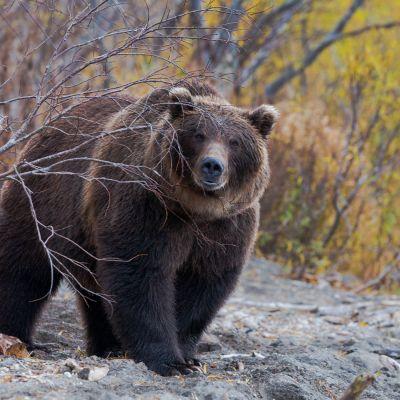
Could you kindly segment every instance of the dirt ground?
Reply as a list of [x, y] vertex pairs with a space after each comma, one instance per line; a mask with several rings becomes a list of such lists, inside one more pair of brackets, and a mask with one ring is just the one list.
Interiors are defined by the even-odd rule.
[[211, 338], [207, 338], [201, 345], [200, 359], [204, 364], [204, 373], [197, 372], [191, 376], [164, 378], [149, 372], [145, 366], [126, 359], [103, 359], [85, 356], [82, 328], [76, 308], [73, 292], [63, 287], [47, 309], [41, 320], [36, 337], [38, 341], [49, 344], [50, 352], [37, 352], [29, 358], [23, 359], [0, 357], [0, 399], [66, 399], [70, 400], [155, 399], [231, 399], [306, 400], [339, 399], [354, 378], [361, 373], [376, 374], [376, 380], [361, 396], [361, 400], [400, 400], [400, 297], [360, 296], [332, 289], [328, 284], [322, 283], [317, 286], [281, 278], [281, 270], [276, 264], [254, 258], [243, 275], [239, 287], [219, 314], [210, 329]]

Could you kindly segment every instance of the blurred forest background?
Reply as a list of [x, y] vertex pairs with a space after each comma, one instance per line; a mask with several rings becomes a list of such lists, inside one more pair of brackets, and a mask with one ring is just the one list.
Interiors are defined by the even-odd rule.
[[261, 225], [257, 245], [257, 253], [276, 260], [287, 267], [293, 278], [315, 280], [322, 276], [338, 286], [349, 285], [346, 275], [360, 278], [354, 285], [361, 291], [368, 288], [400, 291], [400, 0], [267, 0], [261, 1], [135, 0], [52, 0], [22, 1], [0, 0], [0, 140], [1, 180], [13, 179], [15, 157], [24, 142], [59, 111], [83, 97], [126, 91], [137, 96], [162, 83], [193, 76], [208, 78], [235, 104], [251, 106], [266, 102], [274, 103], [281, 112], [281, 120], [270, 140], [273, 179], [263, 201]]

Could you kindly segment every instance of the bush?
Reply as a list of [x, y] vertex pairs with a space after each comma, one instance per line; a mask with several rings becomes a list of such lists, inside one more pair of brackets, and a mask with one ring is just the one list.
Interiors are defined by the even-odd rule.
[[[369, 163], [364, 153], [372, 151], [365, 142], [363, 151], [357, 153], [349, 144], [344, 133], [350, 128], [344, 124], [340, 127], [338, 122], [327, 119], [328, 112], [324, 103], [310, 102], [296, 109], [293, 102], [284, 102], [278, 106], [282, 113], [281, 122], [271, 139], [270, 152], [272, 175], [270, 186], [262, 201], [261, 226], [256, 249], [262, 254], [275, 259], [290, 267], [293, 278], [304, 278], [307, 272], [317, 273], [337, 271], [354, 274], [364, 279], [370, 279], [378, 274], [395, 259], [398, 246], [398, 227], [393, 209], [396, 197], [387, 190], [393, 180], [394, 170], [378, 171], [376, 162]], [[365, 137], [360, 127], [359, 138]]]

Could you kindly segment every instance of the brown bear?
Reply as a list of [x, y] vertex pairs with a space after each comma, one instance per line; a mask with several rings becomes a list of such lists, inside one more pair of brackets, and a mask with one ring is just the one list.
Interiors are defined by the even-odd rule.
[[111, 351], [120, 349], [135, 360], [145, 362], [149, 368], [163, 375], [192, 372], [197, 362], [194, 356], [199, 338], [233, 288], [252, 249], [258, 225], [259, 201], [269, 180], [267, 137], [277, 118], [277, 111], [271, 106], [263, 105], [251, 111], [234, 107], [226, 101], [208, 84], [194, 81], [153, 90], [149, 95], [138, 99], [110, 95], [89, 99], [61, 114], [26, 145], [12, 179], [6, 182], [2, 190], [0, 209], [0, 332], [18, 337], [31, 345], [33, 327], [44, 304], [55, 291], [63, 277], [76, 290], [86, 327], [88, 354], [106, 356]]

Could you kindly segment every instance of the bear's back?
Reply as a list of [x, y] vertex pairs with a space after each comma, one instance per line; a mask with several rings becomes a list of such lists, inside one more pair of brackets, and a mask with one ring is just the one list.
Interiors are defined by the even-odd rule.
[[[131, 97], [123, 96], [101, 96], [103, 97], [90, 98], [68, 109], [57, 116], [32, 139], [28, 142], [19, 158], [32, 162], [38, 159], [59, 153], [68, 151], [69, 152], [52, 158], [58, 160], [70, 158], [76, 155], [82, 156], [83, 154], [88, 155], [88, 153], [93, 147], [95, 140], [92, 140], [103, 133], [105, 125], [112, 115], [118, 112], [133, 103], [135, 99]], [[76, 145], [82, 145], [81, 148], [74, 150]]]
[[[82, 223], [79, 209], [83, 196], [84, 177], [89, 167], [97, 136], [104, 131], [105, 125], [111, 116], [136, 100], [132, 98], [119, 96], [104, 96], [88, 99], [56, 117], [25, 145], [16, 168], [24, 185], [14, 180], [5, 182], [1, 192], [1, 211], [5, 217], [24, 222], [27, 232], [33, 231], [33, 223], [30, 205], [25, 188], [31, 193], [31, 200], [35, 210], [36, 216], [40, 223], [62, 231], [64, 235], [74, 240], [78, 235], [78, 228]], [[30, 172], [39, 167], [51, 167], [42, 174]]]

